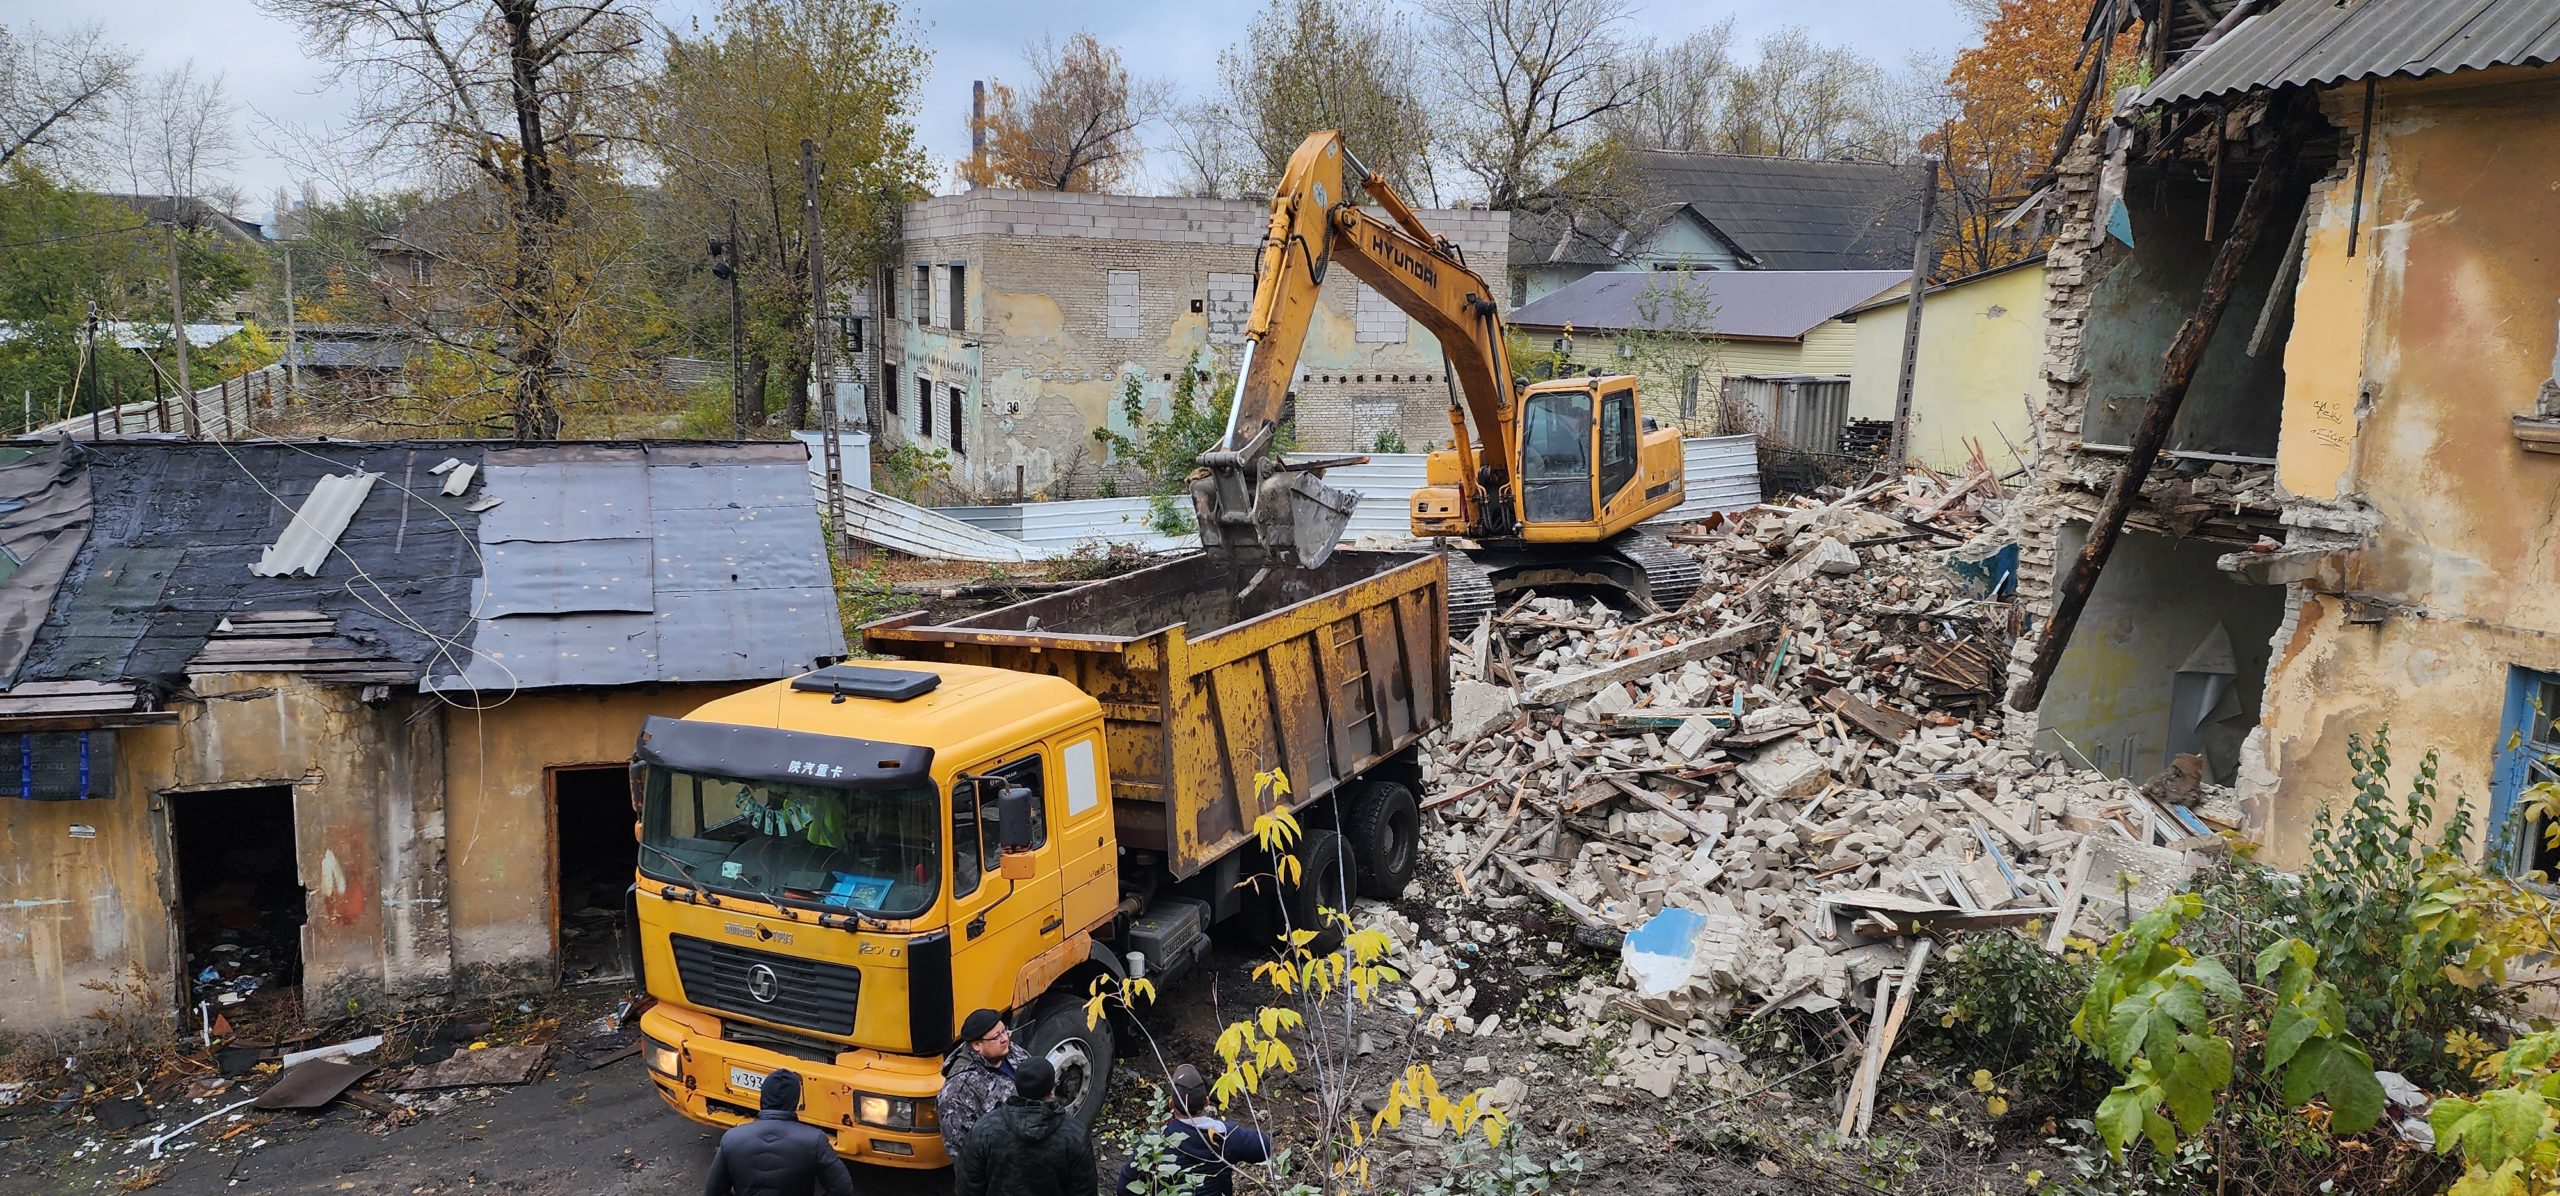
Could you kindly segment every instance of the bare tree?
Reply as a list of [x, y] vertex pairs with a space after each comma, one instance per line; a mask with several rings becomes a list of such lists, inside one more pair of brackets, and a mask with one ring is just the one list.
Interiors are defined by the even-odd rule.
[[1802, 27], [1788, 27], [1764, 36], [1756, 46], [1756, 62], [1736, 76], [1721, 149], [1736, 153], [1809, 158], [1850, 157], [1881, 158], [1875, 108], [1888, 89], [1886, 76], [1873, 62], [1847, 48], [1821, 45]]
[[1176, 108], [1167, 119], [1170, 137], [1168, 148], [1177, 166], [1170, 179], [1170, 187], [1175, 194], [1196, 198], [1223, 199], [1240, 198], [1246, 193], [1248, 177], [1257, 173], [1238, 137], [1231, 135], [1225, 111], [1216, 100], [1203, 100]]
[[104, 123], [114, 95], [132, 79], [135, 55], [107, 41], [101, 29], [91, 24], [55, 34], [22, 34], [0, 25], [0, 166], [26, 154], [77, 158]]
[[122, 175], [142, 215], [161, 222], [166, 253], [168, 306], [175, 379], [179, 393], [192, 394], [192, 374], [183, 297], [185, 289], [181, 242], [198, 237], [219, 210], [234, 206], [236, 199], [227, 182], [237, 151], [236, 111], [220, 74], [199, 75], [191, 62], [120, 90], [113, 135], [115, 168]]
[[1632, 148], [1693, 151], [1713, 149], [1731, 104], [1736, 69], [1730, 51], [1736, 22], [1730, 16], [1675, 41], [1653, 43], [1630, 55], [1623, 68], [1638, 81], [1634, 100], [1600, 118], [1600, 126], [1610, 139]]
[[1408, 65], [1419, 57], [1413, 32], [1396, 13], [1370, 0], [1273, 0], [1250, 24], [1246, 41], [1220, 54], [1223, 96], [1185, 111], [1177, 121], [1176, 143], [1195, 184], [1242, 194], [1269, 189], [1291, 155], [1311, 132], [1338, 129], [1362, 161], [1407, 195], [1429, 195], [1430, 122]]
[[962, 160], [958, 174], [970, 186], [1007, 186], [1038, 190], [1104, 192], [1115, 189], [1133, 173], [1145, 150], [1138, 130], [1165, 114], [1172, 104], [1169, 81], [1131, 77], [1116, 50], [1102, 45], [1090, 32], [1078, 31], [1062, 46], [1047, 37], [1025, 49], [1029, 81], [1022, 91], [994, 82], [989, 110], [972, 121], [985, 146], [985, 155]]
[[1492, 208], [1515, 209], [1542, 199], [1573, 171], [1575, 159], [1597, 140], [1604, 118], [1638, 101], [1649, 82], [1643, 71], [1627, 69], [1634, 7], [1630, 0], [1427, 0], [1440, 73], [1445, 143], [1457, 166], [1473, 178]]
[[336, 65], [331, 83], [356, 97], [355, 126], [377, 156], [401, 156], [430, 171], [443, 167], [457, 186], [486, 193], [499, 250], [485, 269], [497, 326], [486, 341], [453, 347], [469, 355], [497, 359], [503, 371], [509, 421], [518, 440], [557, 439], [569, 328], [592, 298], [583, 271], [568, 268], [566, 246], [581, 232], [582, 201], [611, 183], [615, 153], [623, 144], [644, 24], [635, 0], [260, 0], [265, 9], [302, 27], [308, 50]]

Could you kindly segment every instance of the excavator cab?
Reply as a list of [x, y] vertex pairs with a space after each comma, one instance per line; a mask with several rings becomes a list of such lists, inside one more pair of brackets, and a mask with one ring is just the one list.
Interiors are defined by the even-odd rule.
[[1642, 434], [1634, 377], [1618, 376], [1556, 380], [1531, 387], [1522, 396], [1517, 476], [1520, 481], [1521, 523], [1528, 539], [1591, 538], [1600, 524], [1622, 522], [1630, 512], [1649, 505], [1647, 479], [1640, 465]]

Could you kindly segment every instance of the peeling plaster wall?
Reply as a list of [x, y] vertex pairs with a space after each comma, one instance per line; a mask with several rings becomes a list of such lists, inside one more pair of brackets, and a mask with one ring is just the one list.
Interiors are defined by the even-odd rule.
[[[1969, 462], [1968, 437], [1979, 443], [1994, 466], [2011, 468], [2010, 443], [2025, 448], [2035, 400], [2043, 392], [2044, 271], [2023, 267], [1933, 291], [1925, 302], [1914, 377], [1910, 451], [1914, 458], [1940, 470], [1961, 473]], [[1899, 386], [1907, 304], [1899, 300], [1857, 314], [1849, 414], [1852, 419], [1891, 419]]]
[[[176, 1008], [180, 985], [165, 793], [189, 791], [191, 801], [219, 802], [221, 790], [278, 784], [293, 789], [296, 867], [309, 901], [302, 943], [305, 1001], [314, 1009], [376, 1004], [440, 994], [451, 970], [444, 859], [444, 767], [435, 701], [404, 695], [367, 707], [354, 688], [316, 685], [294, 675], [224, 675], [193, 678], [198, 700], [180, 703], [178, 725], [120, 730], [116, 795], [106, 799], [67, 803], [0, 801], [0, 1022], [30, 1030], [74, 1027], [85, 1014], [122, 1002], [128, 986], [154, 1011]], [[94, 840], [68, 837], [74, 822], [96, 827]]]
[[[2274, 858], [2298, 863], [2312, 812], [2347, 790], [2346, 735], [2389, 721], [2404, 775], [2425, 748], [2441, 750], [2441, 791], [2487, 806], [2508, 667], [2560, 670], [2560, 457], [2524, 452], [2511, 432], [2510, 417], [2532, 413], [2554, 356], [2554, 299], [2560, 299], [2560, 188], [2546, 164], [2560, 160], [2560, 72], [2511, 70], [2381, 85], [2356, 258], [2345, 256], [2353, 174], [2347, 163], [2325, 180], [2298, 301], [2303, 312], [2287, 360], [2318, 363], [2287, 396], [2279, 476], [2305, 497], [2339, 493], [2379, 519], [2328, 593], [2309, 594], [2270, 671], [2265, 758], [2277, 780], [2265, 799]], [[2327, 98], [2331, 119], [2350, 132], [2361, 122], [2361, 88], [2342, 88]], [[2384, 611], [2380, 623], [2351, 624], [2340, 591]]]
[[697, 685], [636, 691], [519, 694], [491, 712], [445, 707], [440, 718], [448, 744], [443, 782], [451, 797], [448, 829], [453, 887], [453, 960], [459, 990], [476, 993], [550, 987], [556, 978], [557, 918], [555, 816], [548, 774], [553, 768], [627, 764], [643, 722], [650, 715], [679, 716], [742, 685]]

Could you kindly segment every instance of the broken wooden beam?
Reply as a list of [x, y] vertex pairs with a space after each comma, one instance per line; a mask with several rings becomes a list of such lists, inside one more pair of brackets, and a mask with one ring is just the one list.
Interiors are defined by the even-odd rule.
[[1657, 674], [1691, 661], [1703, 660], [1763, 642], [1776, 633], [1777, 623], [1764, 619], [1699, 639], [1666, 647], [1590, 671], [1561, 678], [1528, 690], [1520, 699], [1523, 706], [1551, 706], [1591, 696], [1606, 686]]

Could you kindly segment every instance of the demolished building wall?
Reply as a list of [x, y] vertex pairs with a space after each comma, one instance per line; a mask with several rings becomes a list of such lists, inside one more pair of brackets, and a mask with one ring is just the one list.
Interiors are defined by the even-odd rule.
[[[1058, 499], [1099, 494], [1107, 457], [1093, 430], [1132, 431], [1122, 409], [1123, 381], [1138, 376], [1150, 417], [1161, 417], [1179, 371], [1201, 365], [1204, 348], [1232, 370], [1253, 292], [1256, 249], [1268, 224], [1268, 205], [1238, 201], [977, 190], [911, 206], [885, 358], [896, 375], [881, 431], [885, 443], [953, 452], [952, 486], [969, 498], [1012, 494], [1019, 467], [1024, 488]], [[1381, 432], [1394, 431], [1410, 449], [1449, 442], [1448, 383], [1439, 343], [1419, 325], [1345, 271], [1327, 278], [1293, 386], [1299, 448], [1369, 452]], [[1471, 210], [1422, 212], [1429, 227], [1458, 243], [1478, 270], [1498, 271], [1509, 235], [1507, 213]], [[1202, 389], [1201, 406], [1222, 412], [1227, 396]], [[952, 311], [952, 266], [960, 266], [960, 311]]]
[[[2348, 157], [2320, 183], [2298, 300], [2304, 315], [2290, 347], [2279, 470], [2294, 499], [2286, 521], [2335, 550], [2302, 566], [2295, 618], [2272, 663], [2263, 750], [2268, 775], [2256, 789], [2278, 859], [2300, 859], [2313, 811], [2349, 789], [2346, 736], [2390, 721], [2405, 773], [2420, 750], [2439, 750], [2443, 798], [2468, 798], [2482, 815], [2500, 794], [2500, 756], [2513, 753], [2506, 707], [2514, 671], [2560, 672], [2560, 547], [2552, 536], [2560, 460], [2529, 449], [2514, 420], [2535, 415], [2552, 379], [2555, 297], [2560, 297], [2560, 228], [2551, 220], [2548, 171], [2516, 167], [2560, 156], [2560, 81], [2552, 70], [2499, 70], [2424, 82], [2389, 80], [2378, 86], [2360, 220]], [[2340, 88], [2327, 98], [2332, 120], [2351, 130], [2361, 122], [2362, 89]], [[2508, 846], [2482, 842], [2494, 858]]]

